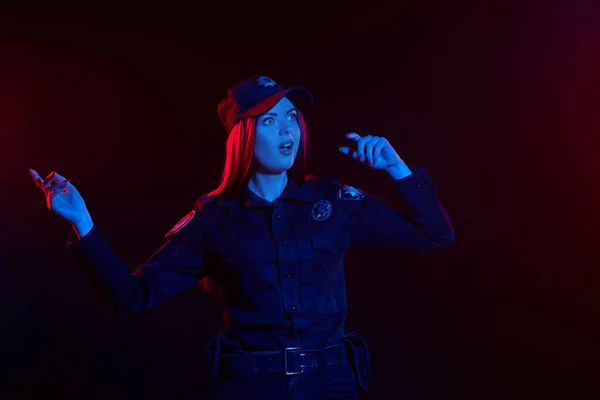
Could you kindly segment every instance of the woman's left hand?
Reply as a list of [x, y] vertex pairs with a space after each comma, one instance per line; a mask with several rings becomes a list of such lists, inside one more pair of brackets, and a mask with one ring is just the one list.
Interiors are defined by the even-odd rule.
[[346, 138], [353, 140], [356, 144], [356, 150], [345, 146], [338, 148], [341, 152], [350, 156], [373, 169], [380, 170], [388, 170], [398, 166], [404, 164], [403, 160], [400, 158], [386, 138], [368, 135], [363, 137], [353, 132], [347, 134]]

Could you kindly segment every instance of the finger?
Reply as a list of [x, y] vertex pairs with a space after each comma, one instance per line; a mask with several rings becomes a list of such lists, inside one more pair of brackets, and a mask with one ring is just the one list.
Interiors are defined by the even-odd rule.
[[375, 136], [370, 139], [370, 140], [366, 142], [365, 147], [365, 151], [366, 159], [370, 166], [373, 166], [374, 164], [373, 149], [375, 144], [378, 142], [379, 138]]
[[38, 187], [39, 188], [43, 190], [44, 181], [41, 177], [35, 170], [31, 169], [29, 169], [30, 174]]
[[51, 190], [47, 192], [47, 196], [49, 200], [50, 201], [54, 201], [57, 197], [63, 193], [67, 192], [69, 190], [66, 188], [55, 188], [55, 190]]
[[59, 181], [68, 181], [65, 177], [56, 172], [55, 173], [55, 178]]
[[358, 157], [361, 162], [365, 162], [365, 152], [364, 154], [365, 146], [366, 142], [372, 138], [369, 134], [368, 136], [362, 137], [357, 143], [357, 147]]
[[64, 189], [67, 188], [69, 181], [70, 180], [66, 180], [54, 184], [52, 185], [47, 189], [50, 191], [54, 191], [58, 190], [59, 191]]
[[346, 134], [346, 138], [356, 141], [357, 141], [362, 138], [362, 137], [355, 132], [351, 132], [351, 133]]
[[349, 157], [356, 158], [357, 156], [357, 152], [349, 147], [343, 146], [339, 148], [339, 151], [345, 154], [351, 156]]
[[373, 150], [373, 155], [374, 163], [376, 164], [381, 154], [381, 152], [386, 143], [386, 139], [384, 138], [382, 138], [382, 139], [378, 141]]
[[53, 171], [45, 178], [44, 183], [44, 188], [46, 189], [50, 188], [48, 187], [54, 183], [54, 181], [56, 172], [54, 171]]

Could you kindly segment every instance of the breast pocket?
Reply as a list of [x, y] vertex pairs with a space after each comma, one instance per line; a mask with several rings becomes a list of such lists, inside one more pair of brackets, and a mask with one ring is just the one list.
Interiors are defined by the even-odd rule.
[[235, 265], [250, 264], [258, 260], [260, 260], [263, 255], [265, 250], [255, 243], [250, 243], [247, 241], [232, 241], [227, 243], [218, 250], [219, 259], [223, 265], [229, 265], [231, 266]]
[[309, 234], [311, 241], [312, 245], [315, 250], [328, 252], [332, 254], [337, 254], [340, 248], [339, 244], [339, 240], [337, 240], [337, 235], [340, 228], [334, 227], [330, 227], [323, 230], [317, 230]]
[[313, 254], [313, 272], [319, 274], [324, 273], [329, 281], [333, 281], [339, 279], [342, 274], [343, 263], [342, 265], [343, 258], [348, 249], [349, 243], [349, 233], [341, 226], [332, 226], [319, 229], [309, 233]]
[[233, 290], [271, 290], [277, 286], [277, 271], [274, 261], [274, 246], [272, 241], [260, 240], [254, 237], [254, 240], [232, 241], [227, 243], [219, 248], [216, 253], [219, 265], [217, 273], [224, 286]]

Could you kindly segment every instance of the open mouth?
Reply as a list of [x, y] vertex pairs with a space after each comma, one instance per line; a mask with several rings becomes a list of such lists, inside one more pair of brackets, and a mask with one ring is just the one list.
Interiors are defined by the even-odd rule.
[[294, 142], [292, 141], [285, 141], [287, 142], [283, 142], [279, 147], [280, 150], [290, 150], [293, 148]]

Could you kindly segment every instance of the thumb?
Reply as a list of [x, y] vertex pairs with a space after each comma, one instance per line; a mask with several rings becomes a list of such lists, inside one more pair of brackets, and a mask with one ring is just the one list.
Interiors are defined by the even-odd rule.
[[355, 159], [356, 159], [357, 155], [358, 154], [356, 150], [350, 148], [345, 146], [343, 146], [339, 148], [339, 151]]
[[342, 146], [341, 148], [340, 146], [338, 150], [343, 153], [347, 155], [349, 155], [351, 150], [350, 148], [346, 146]]

